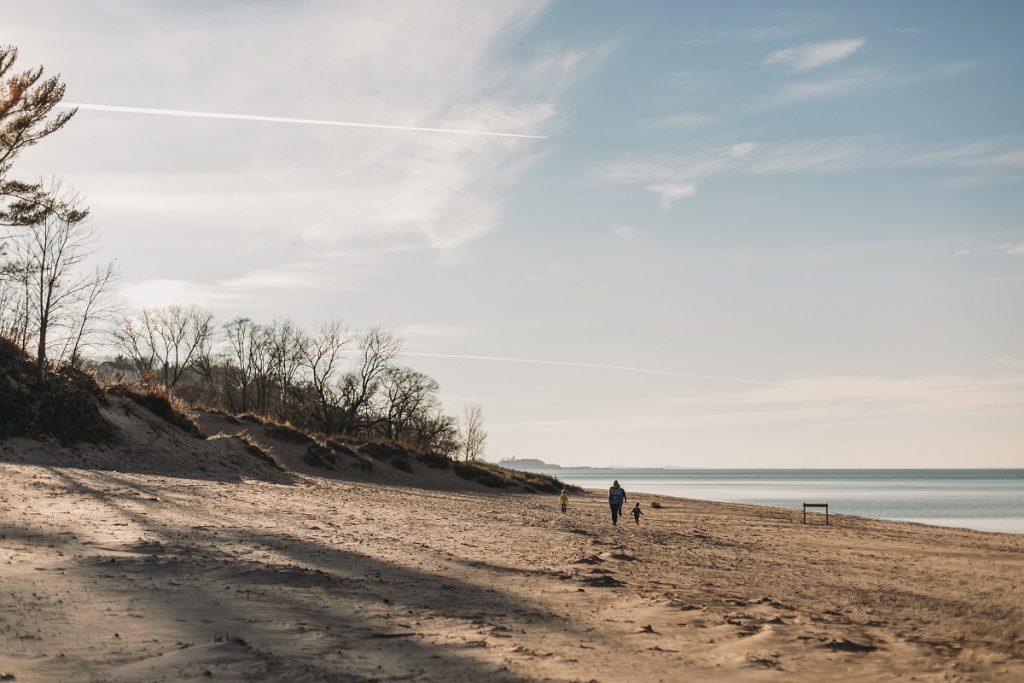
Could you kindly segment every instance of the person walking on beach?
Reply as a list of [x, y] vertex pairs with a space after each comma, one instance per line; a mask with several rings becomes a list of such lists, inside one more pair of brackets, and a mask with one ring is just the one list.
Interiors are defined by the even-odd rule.
[[643, 514], [640, 508], [640, 504], [641, 503], [637, 502], [631, 512], [634, 518], [637, 525], [639, 525], [639, 517]]
[[559, 499], [562, 513], [566, 513], [569, 498], [567, 493], [565, 489], [562, 489]]
[[621, 514], [623, 505], [626, 499], [626, 493], [620, 486], [617, 479], [609, 490], [609, 502], [611, 513], [613, 526], [617, 526], [617, 521]]

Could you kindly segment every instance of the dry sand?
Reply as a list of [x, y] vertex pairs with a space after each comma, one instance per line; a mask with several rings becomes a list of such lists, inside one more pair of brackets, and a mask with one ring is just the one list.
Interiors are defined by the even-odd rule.
[[0, 463], [0, 681], [268, 681], [721, 681], [826, 680], [1024, 681], [1024, 537], [836, 517], [832, 527], [801, 525], [795, 511], [665, 498], [640, 521], [612, 528], [601, 495], [576, 496], [563, 516], [554, 497], [428, 490], [298, 476], [292, 483], [197, 479]]

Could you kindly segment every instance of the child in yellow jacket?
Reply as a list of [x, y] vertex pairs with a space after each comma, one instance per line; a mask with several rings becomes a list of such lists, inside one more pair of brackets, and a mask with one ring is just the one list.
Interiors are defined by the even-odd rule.
[[569, 500], [569, 497], [565, 489], [563, 489], [559, 497], [561, 510], [562, 513], [566, 513], [567, 509], [567, 505]]

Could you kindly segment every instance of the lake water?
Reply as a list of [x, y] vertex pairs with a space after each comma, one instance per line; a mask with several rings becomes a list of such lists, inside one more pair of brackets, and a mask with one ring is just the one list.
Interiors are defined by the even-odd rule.
[[615, 478], [629, 492], [667, 495], [726, 502], [747, 503], [800, 509], [803, 502], [828, 502], [832, 513], [990, 531], [1024, 533], [1024, 469], [862, 470], [695, 470], [563, 468], [532, 470], [556, 476], [564, 482], [587, 488], [606, 489]]

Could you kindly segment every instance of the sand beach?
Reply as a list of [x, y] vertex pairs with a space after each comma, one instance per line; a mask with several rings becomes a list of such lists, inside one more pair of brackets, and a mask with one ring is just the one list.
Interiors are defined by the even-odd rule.
[[556, 496], [450, 490], [295, 476], [288, 481], [172, 476], [22, 464], [0, 464], [0, 673], [5, 681], [717, 681], [1018, 681], [1024, 679], [1024, 537], [837, 516], [830, 527], [802, 524], [794, 511], [668, 498], [655, 510], [643, 496], [644, 518], [612, 528], [602, 494], [573, 495], [567, 515], [559, 513]]

